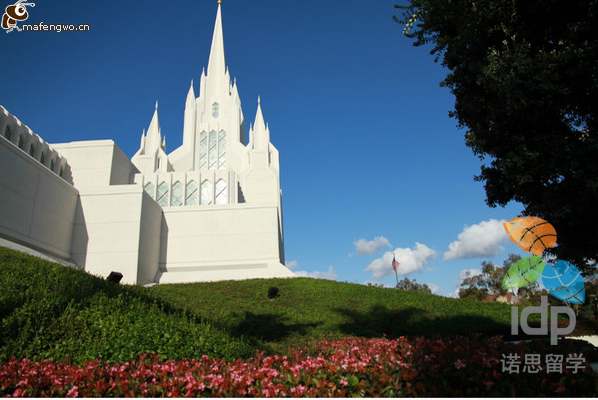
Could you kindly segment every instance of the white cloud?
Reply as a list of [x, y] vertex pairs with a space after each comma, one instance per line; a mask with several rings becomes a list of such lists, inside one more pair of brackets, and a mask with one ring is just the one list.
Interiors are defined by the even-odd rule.
[[357, 255], [370, 255], [378, 251], [384, 247], [392, 247], [388, 240], [382, 236], [378, 236], [373, 239], [375, 240], [369, 241], [363, 238], [353, 242]]
[[471, 277], [479, 275], [482, 273], [482, 270], [478, 268], [473, 268], [469, 269], [465, 269], [460, 271], [459, 275], [459, 279], [455, 282], [455, 286], [459, 287], [456, 291], [456, 297], [458, 297], [458, 293], [461, 289], [460, 287], [463, 281], [467, 276], [468, 271], [469, 273], [469, 277]]
[[483, 221], [478, 224], [466, 226], [458, 236], [458, 240], [450, 243], [448, 251], [444, 253], [443, 260], [447, 260], [463, 258], [492, 257], [501, 253], [504, 249], [500, 244], [509, 237], [508, 236], [502, 224], [502, 221], [492, 219], [487, 221]]
[[327, 272], [317, 271], [312, 272], [302, 271], [295, 271], [295, 275], [298, 277], [308, 277], [320, 279], [335, 280], [338, 276], [333, 270], [333, 265], [329, 266], [329, 267]]
[[298, 262], [295, 260], [291, 261], [286, 263], [286, 267], [291, 270], [296, 269], [298, 266]]
[[[406, 275], [412, 272], [423, 269], [423, 267], [436, 257], [436, 252], [425, 245], [416, 242], [415, 249], [403, 248], [398, 248], [394, 251], [396, 259], [400, 264], [397, 271], [399, 275]], [[395, 275], [392, 268], [393, 252], [386, 252], [383, 256], [375, 260], [364, 270], [372, 273], [375, 279], [380, 279], [390, 275]]]
[[440, 286], [436, 284], [432, 283], [427, 283], [427, 285], [431, 290], [433, 294], [439, 294], [440, 290]]
[[460, 282], [462, 282], [467, 276], [468, 271], [469, 273], [470, 278], [471, 277], [479, 275], [482, 273], [481, 269], [475, 268], [471, 268], [473, 269], [464, 270], [460, 271], [459, 276]]

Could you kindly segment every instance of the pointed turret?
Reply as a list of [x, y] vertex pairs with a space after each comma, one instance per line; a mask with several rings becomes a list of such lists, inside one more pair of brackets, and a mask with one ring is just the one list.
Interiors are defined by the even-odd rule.
[[183, 144], [192, 142], [195, 129], [196, 110], [197, 106], [193, 86], [193, 80], [191, 80], [191, 84], [188, 93], [185, 106], [184, 119]]
[[186, 107], [187, 107], [191, 104], [195, 104], [195, 96], [193, 86], [193, 80], [191, 80], [191, 82], [187, 97], [186, 102]]
[[158, 115], [158, 103], [156, 100], [155, 110], [148, 129], [142, 133], [140, 148], [138, 152], [133, 156], [132, 161], [141, 173], [153, 173], [157, 170], [168, 171], [172, 169], [165, 151], [165, 137], [162, 138]]
[[149, 154], [152, 153], [161, 146], [162, 139], [161, 135], [161, 131], [158, 116], [158, 103], [156, 100], [155, 110], [154, 114], [150, 123], [147, 133], [145, 142], [145, 154]]
[[256, 115], [251, 134], [251, 139], [253, 143], [253, 148], [256, 150], [267, 150], [270, 140], [269, 130], [264, 121], [263, 114], [262, 114], [260, 97], [258, 97], [258, 105]]

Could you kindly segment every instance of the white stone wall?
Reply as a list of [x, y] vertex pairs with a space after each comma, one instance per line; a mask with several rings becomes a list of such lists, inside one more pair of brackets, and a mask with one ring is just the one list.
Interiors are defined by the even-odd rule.
[[210, 207], [206, 206], [164, 209], [164, 216], [161, 239], [162, 249], [160, 260], [160, 271], [158, 277], [159, 283], [205, 281], [214, 281], [218, 280], [278, 277], [293, 277], [292, 272], [280, 264], [279, 253], [278, 208], [274, 206], [255, 206], [238, 204]]
[[111, 139], [98, 141], [78, 142], [54, 145], [68, 159], [72, 170], [73, 180], [80, 192], [75, 229], [73, 240], [72, 258], [78, 265], [82, 265], [87, 272], [104, 277], [108, 276], [112, 270], [123, 273], [122, 283], [143, 284], [152, 282], [158, 269], [161, 221], [162, 215], [161, 208], [143, 192], [141, 185], [131, 184], [134, 176], [138, 171]]
[[[0, 106], [0, 180], [0, 236], [28, 246], [64, 260], [70, 260], [71, 242], [78, 192], [65, 178], [66, 160], [38, 136]], [[10, 132], [10, 141], [5, 137], [8, 128]], [[42, 153], [44, 164], [40, 162]]]

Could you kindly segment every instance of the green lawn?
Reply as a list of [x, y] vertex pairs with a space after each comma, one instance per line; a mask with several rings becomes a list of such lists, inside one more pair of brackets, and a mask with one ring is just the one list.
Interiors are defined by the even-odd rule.
[[[339, 338], [347, 336], [378, 337], [385, 335], [390, 338], [416, 334], [452, 334], [506, 327], [510, 326], [510, 306], [496, 303], [482, 303], [470, 300], [452, 299], [434, 295], [308, 278], [264, 279], [156, 286], [150, 289], [151, 294], [167, 302], [175, 308], [183, 309], [226, 330], [236, 337], [244, 337], [258, 347], [276, 352], [284, 352], [287, 347], [308, 344], [318, 340]], [[271, 300], [266, 296], [269, 286], [278, 286], [280, 296]]]
[[[166, 358], [194, 358], [204, 354], [230, 359], [251, 357], [259, 349], [272, 353], [286, 353], [290, 347], [311, 345], [320, 340], [352, 336], [393, 338], [403, 335], [455, 334], [510, 327], [510, 307], [506, 305], [447, 298], [439, 296], [308, 278], [270, 279], [156, 286], [151, 288], [109, 284], [104, 280], [81, 271], [51, 263], [4, 248], [0, 249], [0, 363], [12, 356], [35, 359], [48, 358], [60, 361], [66, 357], [74, 363], [97, 358], [110, 361], [131, 359], [139, 353], [157, 353]], [[280, 296], [271, 300], [266, 296], [270, 286], [279, 287]]]

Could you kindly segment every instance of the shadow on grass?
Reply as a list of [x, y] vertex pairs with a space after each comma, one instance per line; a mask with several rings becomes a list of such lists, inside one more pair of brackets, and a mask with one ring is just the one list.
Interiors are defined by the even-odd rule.
[[[503, 335], [507, 341], [510, 336], [510, 326], [501, 324], [490, 318], [479, 316], [462, 315], [432, 318], [428, 317], [429, 311], [414, 307], [390, 309], [384, 305], [376, 304], [366, 311], [362, 311], [346, 308], [338, 308], [334, 310], [346, 317], [347, 322], [339, 324], [339, 330], [345, 334], [371, 338], [384, 336], [391, 338], [408, 335], [456, 335], [477, 332], [486, 335]], [[515, 340], [522, 339], [520, 335]]]
[[246, 310], [240, 322], [229, 329], [229, 333], [234, 336], [244, 337], [254, 340], [273, 342], [279, 342], [283, 340], [291, 334], [306, 335], [311, 328], [315, 328], [320, 323], [305, 323], [287, 324], [282, 317], [274, 314], [255, 314]]

